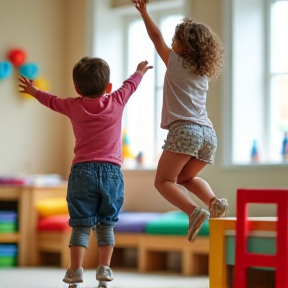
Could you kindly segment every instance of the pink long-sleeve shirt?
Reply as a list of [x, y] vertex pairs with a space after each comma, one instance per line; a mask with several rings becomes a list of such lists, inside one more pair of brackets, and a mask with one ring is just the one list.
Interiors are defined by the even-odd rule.
[[42, 104], [57, 112], [66, 115], [71, 121], [75, 138], [74, 157], [72, 164], [83, 162], [97, 161], [114, 163], [121, 166], [123, 161], [122, 154], [121, 128], [123, 111], [126, 104], [130, 97], [135, 91], [140, 83], [143, 75], [137, 72], [124, 81], [122, 86], [117, 90], [109, 94], [104, 95], [98, 98], [90, 98], [86, 97], [70, 98], [63, 99], [49, 93], [39, 90], [35, 98]]

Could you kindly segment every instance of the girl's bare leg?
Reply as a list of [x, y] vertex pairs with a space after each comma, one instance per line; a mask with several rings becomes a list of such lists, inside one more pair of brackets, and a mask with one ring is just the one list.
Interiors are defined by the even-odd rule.
[[164, 150], [160, 158], [157, 169], [155, 180], [155, 187], [159, 192], [165, 199], [188, 215], [191, 215], [196, 206], [185, 190], [176, 183], [179, 175], [183, 168], [189, 161], [192, 157], [186, 154], [176, 153]]
[[177, 180], [177, 183], [181, 185], [196, 196], [201, 200], [209, 207], [211, 200], [215, 199], [216, 197], [213, 191], [210, 186], [205, 180], [201, 178], [196, 176], [207, 164], [207, 163], [199, 160], [194, 157], [192, 157], [184, 167], [179, 176]]

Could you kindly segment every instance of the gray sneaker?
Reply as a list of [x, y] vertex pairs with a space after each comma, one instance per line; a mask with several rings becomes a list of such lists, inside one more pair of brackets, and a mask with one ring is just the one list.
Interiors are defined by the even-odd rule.
[[72, 274], [69, 274], [69, 269], [67, 270], [64, 278], [63, 281], [64, 282], [68, 284], [78, 283], [82, 283], [83, 281], [83, 269], [84, 268], [80, 267], [79, 268], [75, 270]]
[[108, 282], [106, 281], [99, 281], [99, 283], [98, 288], [108, 288], [109, 286], [108, 287]]
[[194, 242], [199, 231], [205, 220], [209, 218], [210, 214], [209, 212], [204, 209], [200, 208], [201, 207], [196, 207], [192, 213], [189, 217], [188, 239], [190, 242]]
[[216, 198], [215, 199], [211, 201], [209, 209], [210, 211], [210, 218], [216, 218], [225, 217], [227, 212], [228, 204], [227, 199], [221, 198], [222, 199]]
[[113, 279], [113, 275], [112, 271], [109, 266], [101, 265], [99, 265], [96, 271], [96, 280], [101, 281], [112, 281]]

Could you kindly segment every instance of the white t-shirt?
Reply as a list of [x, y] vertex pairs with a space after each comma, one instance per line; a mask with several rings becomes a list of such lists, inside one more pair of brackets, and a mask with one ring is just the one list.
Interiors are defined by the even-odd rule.
[[207, 77], [203, 77], [195, 75], [188, 69], [183, 68], [182, 63], [182, 58], [177, 55], [174, 51], [170, 52], [167, 69], [164, 81], [161, 128], [168, 129], [169, 124], [177, 120], [185, 120], [194, 122], [198, 124], [213, 127], [213, 125], [208, 116], [206, 108], [206, 99], [209, 86]]

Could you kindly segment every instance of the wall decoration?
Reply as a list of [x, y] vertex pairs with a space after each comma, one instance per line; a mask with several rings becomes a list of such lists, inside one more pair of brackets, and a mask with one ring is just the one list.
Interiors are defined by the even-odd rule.
[[18, 49], [13, 49], [8, 52], [8, 59], [12, 62], [15, 67], [18, 67], [24, 64], [26, 60], [26, 52], [22, 49], [16, 48]]
[[[7, 56], [8, 60], [4, 61], [0, 61], [0, 81], [10, 76], [13, 70], [13, 66], [18, 70], [19, 75], [23, 76], [29, 79], [34, 81], [35, 87], [44, 91], [49, 91], [49, 84], [48, 80], [43, 77], [39, 77], [39, 68], [37, 64], [30, 62], [26, 62], [27, 55], [26, 51], [20, 48], [15, 48], [8, 51]], [[33, 97], [28, 94], [19, 92], [21, 96], [22, 96], [26, 99], [33, 99]], [[18, 85], [18, 78], [17, 83]]]
[[33, 80], [37, 77], [39, 73], [39, 69], [37, 64], [33, 63], [25, 63], [19, 67], [19, 71], [20, 75], [25, 77], [31, 80]]
[[[37, 78], [33, 80], [34, 86], [39, 89], [43, 91], [49, 91], [50, 84], [49, 83], [47, 79], [43, 78]], [[30, 95], [25, 93], [21, 93], [22, 96], [26, 99], [32, 99], [35, 98]]]
[[33, 81], [36, 88], [37, 88], [44, 91], [49, 91], [50, 84], [49, 83], [47, 79], [43, 78], [38, 78]]
[[1, 61], [0, 64], [0, 80], [4, 79], [11, 75], [12, 71], [12, 64], [8, 61]]

